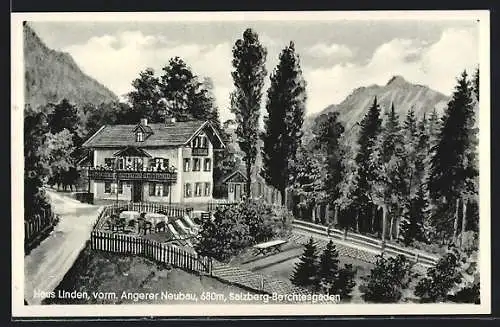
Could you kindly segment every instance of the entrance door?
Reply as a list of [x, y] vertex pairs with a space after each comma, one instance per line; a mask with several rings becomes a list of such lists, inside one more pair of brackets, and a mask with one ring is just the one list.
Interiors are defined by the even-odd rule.
[[132, 193], [132, 202], [142, 202], [142, 183], [140, 182], [133, 182]]
[[235, 186], [234, 193], [234, 197], [235, 201], [240, 201], [241, 199], [241, 184], [238, 184], [238, 183], [233, 186]]

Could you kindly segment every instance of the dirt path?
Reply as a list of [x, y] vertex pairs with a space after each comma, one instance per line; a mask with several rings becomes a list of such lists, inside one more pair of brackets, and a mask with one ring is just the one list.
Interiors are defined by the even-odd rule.
[[34, 296], [37, 291], [48, 292], [53, 291], [63, 278], [66, 273], [73, 264], [89, 238], [92, 227], [98, 216], [99, 207], [82, 203], [73, 199], [56, 193], [51, 191], [47, 191], [55, 212], [60, 216], [60, 221], [48, 238], [46, 239], [28, 255], [24, 259], [24, 292], [25, 300], [30, 304], [40, 304], [42, 298]]

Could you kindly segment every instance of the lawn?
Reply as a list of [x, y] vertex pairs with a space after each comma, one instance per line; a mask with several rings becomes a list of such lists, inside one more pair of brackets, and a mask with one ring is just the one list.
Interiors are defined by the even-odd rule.
[[[225, 284], [208, 276], [200, 276], [175, 268], [164, 267], [142, 257], [113, 254], [99, 251], [92, 251], [87, 247], [80, 255], [73, 266], [66, 275], [55, 291], [55, 298], [48, 298], [43, 300], [42, 304], [95, 304], [152, 303], [158, 304], [167, 303], [192, 303], [197, 299], [199, 303], [204, 303], [202, 294], [211, 294], [210, 303], [222, 303], [229, 299], [230, 293], [248, 293], [247, 291], [238, 287]], [[88, 296], [78, 299], [59, 298], [60, 291], [73, 291], [86, 292]], [[180, 293], [192, 296], [192, 300], [180, 299]], [[140, 299], [136, 298], [146, 294], [148, 298]], [[128, 297], [122, 298], [123, 292], [127, 293]], [[101, 292], [101, 298], [97, 297], [97, 292]], [[154, 297], [149, 294], [159, 294]], [[167, 292], [171, 295], [166, 296]]]
[[[253, 256], [253, 259], [240, 263], [242, 267], [246, 269], [281, 279], [289, 279], [293, 274], [296, 263], [298, 263], [303, 251], [303, 246], [298, 246], [296, 245], [287, 247], [280, 253], [268, 256], [257, 257]], [[344, 299], [344, 301], [352, 303], [362, 303], [361, 294], [358, 287], [362, 282], [361, 277], [369, 274], [373, 264], [368, 263], [360, 260], [344, 256], [339, 256], [339, 266], [343, 267], [344, 264], [352, 264], [356, 271], [356, 275], [355, 279], [357, 286], [352, 290], [351, 299]]]

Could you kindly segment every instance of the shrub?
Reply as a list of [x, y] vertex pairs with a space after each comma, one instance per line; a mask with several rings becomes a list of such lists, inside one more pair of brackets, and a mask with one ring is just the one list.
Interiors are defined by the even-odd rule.
[[464, 303], [469, 303], [480, 304], [480, 286], [479, 281], [478, 281], [465, 286], [454, 295], [450, 298], [453, 302]]
[[293, 284], [300, 286], [313, 286], [317, 285], [317, 248], [312, 237], [311, 237], [308, 243], [305, 244], [304, 249], [303, 255], [301, 256], [300, 260], [296, 265], [295, 270], [291, 279]]
[[369, 276], [366, 279], [366, 284], [362, 287], [364, 291], [363, 297], [366, 302], [388, 303], [397, 302], [402, 298], [402, 290], [408, 287], [410, 280], [410, 273], [412, 265], [407, 258], [399, 254], [397, 257], [391, 257], [387, 259], [381, 256], [378, 256], [375, 266], [371, 271]]
[[419, 281], [415, 289], [415, 295], [421, 298], [421, 302], [441, 302], [446, 300], [451, 289], [457, 284], [461, 282], [462, 278], [460, 271], [461, 262], [459, 254], [457, 250], [452, 250], [439, 259], [438, 263], [434, 267], [430, 267], [427, 271], [425, 277]]
[[353, 268], [352, 264], [345, 264], [343, 268], [339, 270], [338, 278], [335, 283], [335, 294], [339, 294], [341, 298], [345, 298], [351, 293], [356, 284], [354, 279], [356, 272]]
[[276, 209], [262, 201], [247, 200], [236, 205], [223, 208], [217, 208], [213, 213], [213, 220], [208, 220], [201, 222], [201, 227], [198, 236], [198, 241], [195, 247], [196, 251], [201, 255], [210, 256], [222, 261], [226, 261], [244, 249], [254, 244], [266, 241], [278, 236], [284, 236], [291, 228], [291, 219], [289, 213], [285, 210]]

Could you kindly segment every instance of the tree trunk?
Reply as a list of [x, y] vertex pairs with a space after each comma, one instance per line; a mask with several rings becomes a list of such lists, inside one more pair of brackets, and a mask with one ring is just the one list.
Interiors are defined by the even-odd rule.
[[246, 191], [247, 199], [250, 199], [251, 195], [251, 188], [250, 190], [251, 184], [251, 165], [250, 161], [247, 160], [246, 163], [246, 173], [247, 177], [246, 184]]
[[390, 232], [389, 234], [391, 242], [393, 239], [393, 222], [394, 220], [393, 215], [391, 215], [390, 220], [390, 227], [389, 231]]
[[329, 212], [330, 206], [331, 205], [327, 204], [325, 210], [325, 221], [327, 225], [330, 225], [331, 222], [330, 221]]
[[337, 204], [334, 208], [334, 223], [333, 221], [334, 226], [337, 226], [338, 224], [338, 209], [339, 211]]
[[375, 205], [372, 205], [372, 211], [371, 224], [370, 229], [373, 234], [374, 232], [374, 226], [376, 213], [376, 209], [377, 209]]
[[462, 246], [465, 241], [466, 222], [466, 218], [467, 210], [468, 200], [464, 198], [463, 201], [463, 206], [462, 223], [461, 230], [462, 232], [460, 240], [460, 246], [462, 249]]
[[348, 227], [346, 226], [344, 230], [344, 235], [343, 240], [346, 240], [348, 233]]
[[396, 219], [395, 230], [395, 236], [396, 240], [399, 239], [400, 229], [400, 225], [401, 219], [399, 215]]
[[458, 197], [456, 200], [456, 204], [454, 218], [453, 235], [453, 240], [455, 243], [456, 245], [456, 241], [458, 232], [458, 219], [459, 219], [458, 215], [459, 205], [460, 200]]
[[359, 214], [359, 210], [356, 215], [356, 232], [359, 233], [360, 231], [360, 227]]
[[280, 190], [281, 198], [281, 204], [283, 207], [287, 207], [286, 195], [287, 191], [286, 193], [286, 187], [284, 187], [284, 188]]
[[382, 242], [384, 243], [386, 238], [387, 228], [387, 210], [385, 205], [383, 206], [382, 207], [383, 212], [382, 223]]
[[312, 214], [312, 222], [315, 223], [316, 221], [316, 209], [315, 211], [316, 206], [313, 206], [311, 214]]

